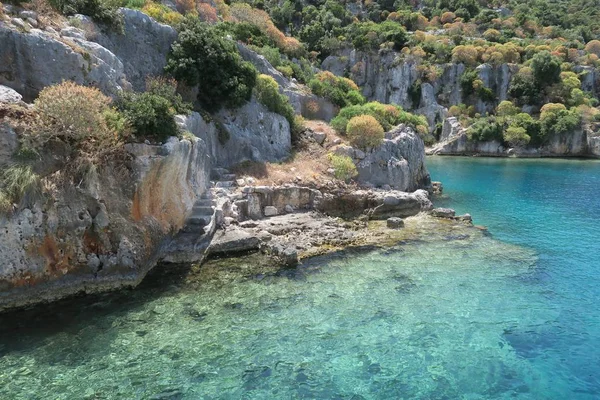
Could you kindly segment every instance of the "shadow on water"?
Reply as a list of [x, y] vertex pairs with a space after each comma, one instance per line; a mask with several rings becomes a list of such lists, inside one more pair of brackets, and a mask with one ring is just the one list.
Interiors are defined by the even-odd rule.
[[183, 286], [186, 278], [191, 273], [192, 265], [171, 265], [167, 267], [163, 265], [152, 269], [136, 289], [124, 289], [107, 293], [86, 295], [78, 295], [47, 304], [42, 304], [26, 308], [14, 310], [0, 314], [0, 357], [6, 348], [17, 349], [21, 347], [35, 345], [37, 340], [61, 333], [67, 333], [82, 326], [94, 326], [100, 320], [114, 313], [125, 314], [141, 307], [148, 302], [177, 291]]
[[[322, 266], [333, 260], [348, 260], [357, 255], [379, 250], [377, 246], [358, 246], [305, 260], [301, 265], [291, 268], [267, 267], [263, 264], [255, 262], [252, 254], [233, 258], [211, 259], [199, 269], [192, 264], [160, 265], [151, 270], [139, 286], [133, 289], [126, 289], [100, 294], [78, 295], [47, 304], [42, 304], [26, 308], [14, 310], [0, 314], [0, 357], [8, 352], [26, 350], [42, 346], [54, 336], [62, 334], [71, 335], [75, 338], [80, 330], [102, 330], [104, 335], [114, 329], [111, 323], [121, 317], [144, 310], [147, 303], [168, 296], [175, 295], [183, 290], [201, 290], [201, 286], [206, 285], [217, 287], [229, 284], [233, 279], [254, 280], [266, 285], [276, 283], [277, 279], [306, 280], [308, 275], [322, 272]], [[143, 326], [155, 316], [143, 312], [144, 316], [127, 318], [128, 323]], [[207, 315], [192, 308], [187, 309], [187, 317], [201, 323]], [[241, 264], [254, 265], [243, 273], [240, 268]], [[387, 253], [401, 251], [398, 247], [385, 250]], [[141, 336], [147, 333], [141, 327], [136, 333]], [[90, 350], [84, 342], [78, 347]], [[229, 305], [235, 308], [238, 304]], [[144, 318], [137, 321], [133, 318]]]

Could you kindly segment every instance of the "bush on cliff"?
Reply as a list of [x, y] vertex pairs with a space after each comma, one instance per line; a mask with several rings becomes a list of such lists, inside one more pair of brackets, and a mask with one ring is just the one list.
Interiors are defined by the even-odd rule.
[[41, 153], [46, 145], [52, 142], [60, 142], [81, 154], [86, 154], [91, 157], [98, 154], [116, 147], [126, 132], [115, 130], [115, 124], [108, 123], [110, 119], [114, 117], [111, 107], [111, 99], [103, 94], [97, 89], [78, 85], [68, 81], [57, 85], [47, 87], [41, 91], [38, 97], [34, 102], [35, 119], [25, 130], [21, 138], [22, 146], [36, 153]]
[[380, 123], [373, 117], [369, 115], [363, 115], [354, 117], [347, 123], [347, 135], [352, 145], [365, 150], [369, 148], [377, 147], [382, 143], [384, 136], [384, 130]]
[[359, 91], [358, 86], [351, 80], [347, 78], [340, 78], [328, 71], [324, 71], [316, 74], [314, 78], [310, 80], [308, 85], [314, 94], [326, 98], [339, 107], [343, 107], [351, 105], [363, 104], [366, 100]]
[[550, 103], [542, 106], [540, 118], [541, 130], [540, 134], [542, 141], [546, 141], [553, 136], [563, 136], [571, 133], [581, 127], [581, 114], [575, 107], [569, 110], [562, 104]]
[[328, 158], [331, 163], [334, 170], [334, 176], [338, 179], [346, 181], [354, 177], [358, 174], [356, 167], [353, 161], [349, 156], [338, 155], [331, 153], [328, 154]]
[[467, 136], [469, 140], [474, 141], [490, 141], [495, 140], [501, 142], [504, 140], [503, 131], [503, 124], [497, 121], [495, 117], [488, 117], [486, 118], [482, 118], [478, 120], [472, 125], [471, 125], [467, 131]]
[[117, 107], [131, 125], [135, 133], [142, 136], [156, 137], [160, 139], [178, 135], [178, 128], [175, 122], [174, 118], [176, 114], [188, 114], [191, 110], [191, 105], [184, 102], [180, 95], [176, 93], [176, 84], [174, 81], [161, 78], [149, 78], [146, 83], [146, 87], [147, 91], [142, 93], [126, 92], [122, 93], [117, 102]]
[[354, 117], [362, 115], [369, 115], [375, 118], [381, 125], [386, 132], [393, 127], [403, 123], [417, 129], [427, 128], [428, 125], [425, 117], [412, 114], [403, 110], [400, 106], [388, 104], [384, 104], [377, 102], [370, 102], [363, 105], [350, 106], [343, 108], [331, 122], [332, 127], [341, 134], [345, 134], [347, 130], [347, 123]]
[[512, 147], [522, 147], [528, 144], [531, 139], [524, 128], [516, 126], [509, 126], [504, 133], [503, 136], [504, 141], [508, 143]]
[[178, 27], [179, 35], [170, 52], [165, 70], [176, 79], [191, 87], [198, 85], [199, 90], [198, 100], [203, 107], [210, 111], [215, 111], [223, 107], [236, 108], [244, 104], [251, 98], [252, 90], [256, 83], [256, 70], [250, 63], [243, 61], [236, 47], [235, 43], [220, 36], [215, 29], [190, 15], [184, 19]]
[[295, 122], [295, 112], [287, 97], [279, 92], [279, 86], [275, 80], [275, 79], [267, 75], [262, 74], [257, 77], [257, 83], [255, 89], [256, 98], [270, 111], [274, 112], [283, 116], [287, 119], [292, 129], [293, 129]]
[[13, 209], [13, 205], [24, 201], [28, 203], [32, 203], [41, 196], [42, 190], [40, 176], [34, 172], [32, 167], [28, 165], [17, 165], [19, 164], [8, 167], [3, 167], [0, 171], [0, 213], [5, 213], [9, 212]]
[[117, 1], [93, 0], [49, 0], [50, 5], [59, 12], [65, 15], [83, 14], [90, 17], [96, 21], [106, 24], [120, 31], [123, 31], [123, 24], [122, 17], [118, 12], [118, 8], [119, 6]]

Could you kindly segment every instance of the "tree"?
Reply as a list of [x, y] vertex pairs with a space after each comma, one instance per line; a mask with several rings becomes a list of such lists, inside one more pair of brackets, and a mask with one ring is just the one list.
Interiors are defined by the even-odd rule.
[[534, 80], [539, 87], [543, 87], [551, 85], [560, 81], [561, 65], [561, 60], [557, 57], [553, 55], [548, 51], [543, 51], [533, 56], [531, 64]]
[[165, 69], [167, 73], [189, 86], [199, 85], [198, 101], [208, 110], [213, 112], [223, 106], [234, 108], [240, 106], [249, 100], [256, 82], [256, 70], [250, 63], [243, 61], [233, 42], [219, 36], [213, 28], [193, 17], [186, 17], [178, 27], [179, 33], [178, 38], [172, 46]]

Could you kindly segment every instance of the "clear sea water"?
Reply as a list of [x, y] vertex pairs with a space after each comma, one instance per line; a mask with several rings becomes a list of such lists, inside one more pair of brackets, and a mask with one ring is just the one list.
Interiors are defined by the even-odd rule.
[[427, 161], [434, 180], [443, 180], [446, 196], [436, 202], [473, 215], [476, 224], [488, 226], [489, 234], [467, 233], [435, 236], [406, 242], [386, 251], [354, 252], [313, 260], [296, 269], [256, 275], [256, 258], [212, 263], [196, 271], [149, 278], [139, 290], [72, 300], [0, 317], [0, 399], [516, 399], [599, 399], [600, 391], [600, 162], [565, 160], [519, 160], [468, 158], [432, 158]]

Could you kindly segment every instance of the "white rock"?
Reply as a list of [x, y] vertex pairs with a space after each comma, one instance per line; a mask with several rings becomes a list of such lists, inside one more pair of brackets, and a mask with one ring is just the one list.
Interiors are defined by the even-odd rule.
[[264, 209], [264, 215], [268, 217], [278, 215], [278, 211], [276, 207], [270, 206], [266, 206]]

